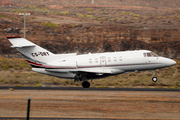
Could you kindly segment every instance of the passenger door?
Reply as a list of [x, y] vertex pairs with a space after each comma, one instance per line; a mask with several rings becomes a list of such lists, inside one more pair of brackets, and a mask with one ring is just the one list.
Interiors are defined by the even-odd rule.
[[101, 67], [105, 67], [106, 65], [106, 57], [105, 56], [101, 56], [100, 59], [100, 63]]

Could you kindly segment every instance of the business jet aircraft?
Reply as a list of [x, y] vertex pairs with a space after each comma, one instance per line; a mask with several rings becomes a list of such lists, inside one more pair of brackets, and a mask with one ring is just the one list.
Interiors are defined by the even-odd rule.
[[[89, 88], [91, 84], [87, 81], [89, 80], [103, 78], [111, 76], [128, 72], [138, 71], [153, 70], [170, 66], [171, 66], [177, 63], [173, 60], [163, 57], [161, 57], [150, 51], [146, 50], [125, 51], [119, 52], [111, 52], [91, 54], [91, 53], [87, 54], [77, 55], [77, 53], [63, 54], [54, 54], [47, 50], [19, 36], [13, 36], [11, 37], [7, 37], [7, 39], [11, 42], [13, 46], [10, 47], [15, 48], [25, 57], [25, 58], [28, 63], [33, 67], [32, 70], [39, 73], [54, 76], [61, 78], [69, 79], [73, 79], [75, 82], [82, 81], [82, 86], [85, 88]], [[152, 79], [155, 83], [157, 80], [157, 76], [156, 78], [153, 71], [153, 77]]]

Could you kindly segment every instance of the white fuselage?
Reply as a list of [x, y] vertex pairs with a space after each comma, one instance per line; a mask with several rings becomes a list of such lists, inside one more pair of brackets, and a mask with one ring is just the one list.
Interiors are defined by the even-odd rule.
[[[97, 78], [110, 76], [113, 75], [120, 74], [126, 72], [139, 71], [150, 70], [154, 70], [160, 68], [167, 67], [172, 65], [176, 63], [172, 60], [167, 58], [156, 56], [154, 56], [151, 53], [151, 51], [145, 50], [136, 50], [138, 51], [133, 51], [113, 52], [101, 53], [91, 54], [75, 55], [67, 57], [66, 58], [53, 61], [44, 66], [47, 68], [40, 68], [42, 69], [37, 68], [33, 68], [34, 71], [59, 77], [71, 79], [73, 79], [75, 75], [74, 72], [94, 73], [95, 75], [93, 78], [88, 78], [91, 79], [96, 79], [96, 75], [97, 77]], [[148, 55], [149, 54], [151, 54], [152, 55]]]

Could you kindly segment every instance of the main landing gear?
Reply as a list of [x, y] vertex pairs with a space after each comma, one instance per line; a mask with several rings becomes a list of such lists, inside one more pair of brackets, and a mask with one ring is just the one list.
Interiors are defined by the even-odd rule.
[[90, 87], [90, 83], [87, 81], [85, 81], [82, 83], [82, 87], [85, 88], [89, 88]]
[[82, 75], [84, 74], [76, 74], [76, 76], [74, 78], [74, 82], [84, 81], [82, 83], [82, 87], [85, 88], [89, 88], [90, 87], [90, 83], [87, 81], [86, 74]]
[[155, 72], [153, 71], [152, 70], [153, 74], [154, 77], [152, 77], [152, 81], [155, 82], [157, 82], [158, 78], [156, 77], [155, 76]]

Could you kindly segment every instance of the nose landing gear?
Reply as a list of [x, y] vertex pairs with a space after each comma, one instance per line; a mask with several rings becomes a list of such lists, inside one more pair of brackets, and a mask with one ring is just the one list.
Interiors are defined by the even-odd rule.
[[153, 82], [157, 82], [158, 78], [157, 80], [157, 77], [153, 77], [152, 80]]
[[156, 75], [155, 74], [154, 70], [152, 71], [153, 75], [152, 80], [153, 82], [157, 82], [158, 78], [154, 76]]

